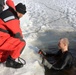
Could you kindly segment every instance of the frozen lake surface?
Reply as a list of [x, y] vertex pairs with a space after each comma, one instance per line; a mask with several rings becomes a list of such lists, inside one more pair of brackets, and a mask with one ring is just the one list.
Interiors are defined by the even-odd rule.
[[76, 0], [19, 0], [21, 1], [17, 0], [12, 0], [15, 1], [15, 5], [16, 4], [20, 2], [24, 3], [25, 5], [26, 3], [27, 10], [27, 14], [25, 14], [23, 18], [19, 20], [21, 20], [21, 26], [23, 33], [25, 41], [26, 39], [26, 43], [27, 43], [25, 48], [21, 56], [23, 58], [26, 60], [26, 64], [23, 68], [19, 69], [14, 69], [5, 67], [3, 64], [0, 64], [0, 75], [45, 75], [46, 72], [46, 75], [76, 75], [75, 71], [73, 70], [72, 70], [68, 72], [69, 71], [65, 72], [67, 71], [62, 72], [62, 71], [60, 72], [45, 70], [46, 69], [42, 66], [40, 64], [42, 60], [40, 56], [37, 53], [39, 49], [42, 49], [46, 51], [56, 52], [58, 49], [57, 45], [60, 38], [66, 37], [68, 38], [70, 42], [70, 46], [69, 49], [71, 53], [72, 53], [75, 58], [76, 56], [76, 45], [75, 47], [76, 43]]

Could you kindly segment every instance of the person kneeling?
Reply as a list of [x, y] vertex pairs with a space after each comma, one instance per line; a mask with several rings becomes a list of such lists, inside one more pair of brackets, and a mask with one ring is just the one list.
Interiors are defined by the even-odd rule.
[[19, 58], [20, 55], [22, 51], [26, 44], [25, 40], [23, 39], [22, 30], [20, 28], [20, 23], [19, 19], [26, 13], [26, 6], [24, 4], [20, 3], [18, 3], [15, 7], [13, 1], [11, 0], [7, 0], [6, 3], [7, 4], [9, 8], [4, 11], [0, 13], [0, 61], [1, 63], [5, 62], [7, 63], [5, 63], [6, 67], [19, 68], [23, 67], [23, 63], [16, 62], [15, 59]]

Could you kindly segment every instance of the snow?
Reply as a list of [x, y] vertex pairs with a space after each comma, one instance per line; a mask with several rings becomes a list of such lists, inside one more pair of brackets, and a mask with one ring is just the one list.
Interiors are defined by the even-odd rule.
[[[76, 41], [74, 40], [76, 36], [74, 35], [72, 35], [72, 33], [76, 31], [76, 17], [75, 19], [76, 15], [76, 1], [74, 0], [19, 0], [21, 1], [17, 0], [13, 0], [15, 3], [16, 4], [20, 2], [21, 2], [25, 4], [27, 8], [27, 13], [23, 16], [24, 17], [20, 19], [21, 21], [21, 27], [24, 37], [24, 38], [26, 41], [26, 46], [22, 54], [21, 53], [21, 57], [25, 59], [26, 60], [26, 64], [23, 68], [17, 69], [8, 68], [3, 65], [5, 64], [0, 64], [0, 75], [45, 75], [45, 71], [44, 67], [40, 64], [42, 60], [39, 54], [38, 56], [38, 53], [37, 53], [39, 49], [47, 48], [49, 46], [55, 46], [53, 45], [57, 46], [57, 44], [58, 40], [62, 37], [67, 37], [70, 39], [74, 38], [70, 41]], [[71, 37], [70, 34], [71, 33]], [[70, 38], [69, 37], [70, 36]]]
[[9, 68], [5, 67], [5, 65], [4, 64], [0, 64], [1, 69], [0, 70], [0, 75], [44, 75], [44, 70], [43, 66], [40, 66], [40, 64], [42, 60], [38, 54], [37, 55], [38, 50], [39, 49], [29, 44], [27, 44], [26, 46], [26, 50], [25, 48], [21, 56], [23, 58], [26, 60], [26, 65], [23, 66], [25, 67], [18, 69]]

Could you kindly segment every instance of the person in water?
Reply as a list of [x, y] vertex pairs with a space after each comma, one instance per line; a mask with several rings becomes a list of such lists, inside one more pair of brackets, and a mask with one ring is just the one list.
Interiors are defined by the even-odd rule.
[[[63, 38], [59, 40], [58, 46], [59, 50], [56, 54], [53, 54], [49, 53], [51, 54], [48, 53], [44, 54], [43, 51], [40, 50], [39, 53], [40, 55], [41, 53], [44, 57], [43, 56], [44, 60], [42, 62], [42, 64], [46, 66], [50, 69], [53, 68], [51, 69], [57, 70], [61, 70], [71, 68], [73, 64], [73, 57], [71, 53], [70, 53], [68, 48], [69, 46], [69, 40], [67, 38]], [[53, 56], [57, 58], [58, 56], [58, 58], [56, 62], [52, 64], [48, 63], [50, 61], [46, 60], [46, 56], [47, 57], [51, 56], [49, 57]]]

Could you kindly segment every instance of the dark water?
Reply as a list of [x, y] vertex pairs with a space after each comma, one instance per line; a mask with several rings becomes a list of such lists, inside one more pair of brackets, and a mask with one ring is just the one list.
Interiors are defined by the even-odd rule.
[[73, 68], [69, 70], [65, 70], [61, 71], [50, 70], [46, 68], [45, 69], [45, 75], [76, 75], [76, 68]]
[[[60, 38], [68, 37], [66, 38], [68, 38], [70, 43], [69, 48], [70, 53], [71, 52], [75, 59], [76, 57], [76, 32], [74, 31], [70, 32], [66, 32], [52, 31], [48, 31], [44, 33], [38, 33], [38, 37], [36, 41], [35, 40], [34, 45], [41, 49], [42, 49], [47, 52], [48, 52], [48, 51], [53, 53], [58, 51], [58, 42]], [[45, 69], [45, 75], [76, 75], [76, 66], [75, 68], [76, 64], [75, 60], [74, 62], [75, 64], [73, 65], [75, 65], [74, 67], [69, 70], [60, 71], [50, 70], [46, 68]]]

